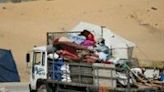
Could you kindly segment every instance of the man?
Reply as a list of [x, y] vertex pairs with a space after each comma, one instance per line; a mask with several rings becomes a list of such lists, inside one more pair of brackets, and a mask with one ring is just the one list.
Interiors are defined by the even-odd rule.
[[109, 47], [105, 45], [105, 39], [103, 38], [99, 38], [97, 42], [96, 47], [95, 46], [94, 51], [96, 51], [96, 53], [99, 57], [100, 60], [107, 61], [110, 57], [111, 59], [112, 53], [112, 52], [109, 48]]

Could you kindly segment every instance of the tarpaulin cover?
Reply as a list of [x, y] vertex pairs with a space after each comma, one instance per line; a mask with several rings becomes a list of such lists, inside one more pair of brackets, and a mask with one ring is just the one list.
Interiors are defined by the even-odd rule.
[[0, 82], [20, 82], [20, 78], [18, 73], [16, 65], [11, 52], [10, 50], [0, 49]]

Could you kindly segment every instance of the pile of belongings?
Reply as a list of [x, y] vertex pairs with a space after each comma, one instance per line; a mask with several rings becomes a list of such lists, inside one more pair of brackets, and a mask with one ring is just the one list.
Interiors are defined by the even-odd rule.
[[[164, 69], [149, 69], [134, 67], [132, 67], [131, 62], [123, 60], [125, 61], [125, 62], [121, 64], [116, 64], [116, 67], [120, 69], [116, 70], [116, 76], [119, 78], [122, 78], [119, 80], [118, 78], [118, 83], [121, 84], [118, 86], [123, 87], [127, 87], [129, 82], [129, 84], [131, 87], [140, 88], [163, 88], [162, 90], [164, 90], [164, 73]], [[122, 79], [124, 80], [121, 80]]]
[[63, 62], [79, 62], [91, 64], [94, 63], [99, 63], [106, 62], [111, 63], [109, 59], [111, 58], [112, 54], [111, 48], [110, 50], [109, 47], [105, 45], [105, 39], [101, 38], [97, 38], [99, 39], [95, 40], [94, 34], [87, 30], [84, 30], [82, 31], [74, 34], [74, 33], [69, 34], [69, 36], [68, 37], [62, 36], [58, 38], [54, 38], [53, 41], [53, 49], [49, 51], [48, 52], [48, 62], [52, 61], [55, 63], [51, 63], [50, 72], [51, 76], [50, 74], [51, 79], [61, 81], [71, 82], [72, 81], [70, 77], [70, 68], [68, 64]]
[[84, 62], [91, 63], [100, 62], [104, 62], [108, 61], [111, 57], [112, 52], [109, 48], [109, 47], [105, 45], [105, 39], [101, 38], [100, 38], [96, 41], [94, 36], [91, 32], [87, 30], [84, 30], [78, 34], [74, 34], [72, 33], [69, 38], [64, 37], [56, 38], [54, 39], [53, 46], [56, 50], [55, 52], [61, 57], [69, 61], [78, 62]]

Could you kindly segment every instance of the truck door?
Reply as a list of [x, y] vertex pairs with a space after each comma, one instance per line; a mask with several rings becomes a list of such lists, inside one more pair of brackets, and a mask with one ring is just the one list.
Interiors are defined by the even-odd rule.
[[37, 79], [45, 79], [46, 75], [45, 69], [44, 65], [45, 67], [45, 61], [44, 63], [45, 59], [45, 52], [34, 51], [33, 54], [32, 67], [32, 79], [31, 77], [32, 81], [37, 81]]

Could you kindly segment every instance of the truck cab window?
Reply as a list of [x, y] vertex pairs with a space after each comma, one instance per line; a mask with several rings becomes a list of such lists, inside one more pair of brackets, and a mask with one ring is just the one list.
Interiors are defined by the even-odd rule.
[[42, 52], [34, 52], [33, 55], [33, 60], [34, 64], [40, 64], [42, 61]]

